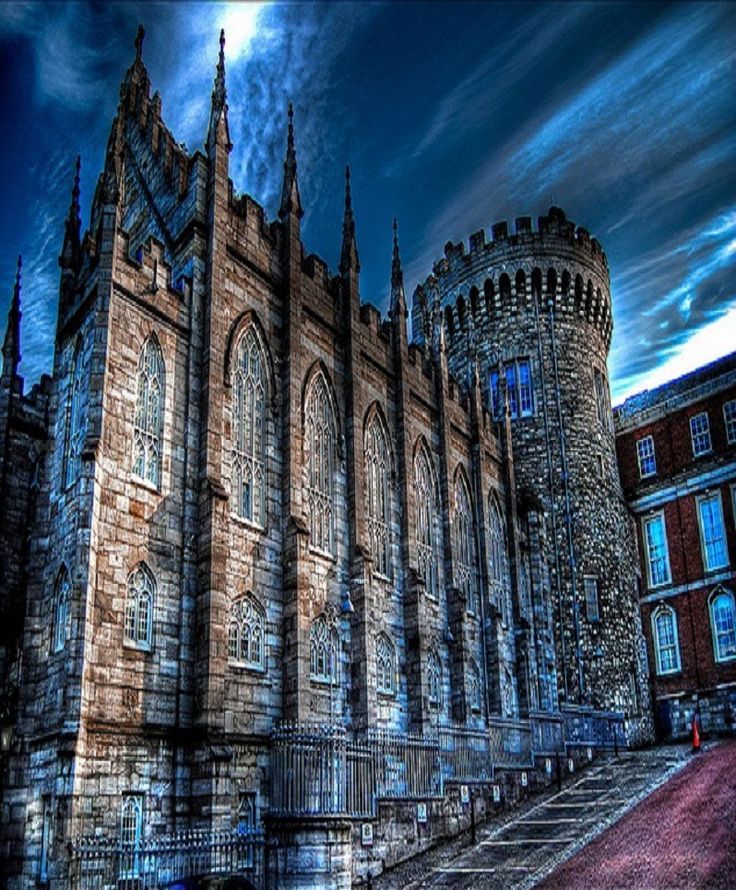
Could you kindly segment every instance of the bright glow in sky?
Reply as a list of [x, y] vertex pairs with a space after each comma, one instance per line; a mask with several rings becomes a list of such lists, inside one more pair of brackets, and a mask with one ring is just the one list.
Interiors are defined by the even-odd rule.
[[76, 153], [82, 154], [82, 208], [85, 223], [139, 21], [146, 29], [143, 57], [170, 130], [193, 151], [204, 146], [220, 27], [224, 29], [231, 140], [230, 173], [236, 192], [248, 192], [275, 218], [281, 185], [287, 101], [294, 101], [305, 248], [336, 269], [341, 235], [344, 165], [351, 164], [363, 298], [386, 310], [389, 290], [392, 216], [398, 217], [407, 293], [431, 271], [447, 240], [460, 241], [500, 220], [546, 213], [552, 196], [572, 220], [598, 237], [609, 257], [615, 328], [609, 362], [613, 399], [670, 378], [734, 349], [736, 323], [736, 3], [419, 3], [154, 3], [132, 0], [94, 5], [88, 2], [0, 4], [0, 114], [7, 123], [0, 174], [0, 226], [0, 327], [10, 302], [17, 253], [24, 253], [22, 371], [32, 381], [51, 366], [59, 277], [58, 260]]

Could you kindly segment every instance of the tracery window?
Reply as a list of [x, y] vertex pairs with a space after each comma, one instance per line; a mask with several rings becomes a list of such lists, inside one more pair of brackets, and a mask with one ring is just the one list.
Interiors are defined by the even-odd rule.
[[265, 614], [261, 607], [251, 595], [247, 595], [235, 601], [231, 606], [228, 630], [228, 656], [231, 662], [248, 667], [264, 670], [266, 666], [265, 651]]
[[504, 529], [500, 510], [496, 498], [491, 494], [489, 501], [489, 570], [490, 592], [492, 600], [497, 606], [501, 614], [502, 623], [508, 627], [509, 621], [509, 613], [506, 552]]
[[240, 339], [235, 356], [233, 391], [233, 422], [232, 481], [234, 509], [238, 516], [259, 526], [265, 526], [265, 441], [267, 381], [264, 357], [252, 324]]
[[83, 343], [80, 336], [76, 345], [71, 369], [70, 382], [71, 388], [63, 470], [65, 487], [69, 487], [75, 483], [79, 477], [81, 468], [81, 456], [86, 428], [86, 409], [83, 391], [84, 387], [86, 367], [82, 347]]
[[62, 568], [57, 579], [54, 600], [53, 652], [58, 652], [64, 649], [69, 630], [71, 605], [71, 583], [66, 569]]
[[736, 608], [733, 593], [721, 590], [711, 597], [709, 604], [713, 634], [714, 652], [715, 658], [718, 662], [730, 660], [736, 658]]
[[424, 581], [427, 594], [435, 600], [439, 597], [438, 545], [437, 538], [437, 511], [436, 507], [434, 475], [426, 449], [422, 447], [417, 452], [414, 463], [415, 481], [415, 496], [418, 575]]
[[320, 373], [316, 377], [309, 389], [305, 407], [305, 444], [307, 476], [307, 503], [312, 547], [334, 555], [335, 549], [334, 486], [336, 441], [337, 437], [336, 421], [324, 376]]
[[676, 615], [673, 609], [668, 606], [661, 606], [652, 613], [653, 634], [656, 658], [657, 673], [661, 675], [680, 671], [680, 654]]
[[375, 572], [386, 577], [391, 577], [390, 530], [390, 494], [389, 489], [390, 467], [390, 455], [385, 434], [378, 414], [374, 414], [367, 426], [365, 436], [366, 492], [367, 500], [367, 520], [371, 554], [373, 558]]
[[336, 630], [328, 626], [328, 623], [324, 616], [320, 616], [313, 621], [310, 631], [310, 679], [320, 682], [337, 683], [338, 634]]
[[155, 595], [155, 582], [153, 576], [147, 566], [142, 563], [129, 575], [125, 612], [125, 625], [124, 638], [126, 643], [142, 648], [150, 648], [152, 644], [153, 611]]
[[457, 572], [458, 586], [464, 594], [467, 611], [474, 614], [477, 610], [475, 575], [475, 560], [473, 540], [473, 525], [470, 498], [465, 480], [462, 475], [458, 475], [455, 486], [455, 513], [454, 520], [455, 540], [457, 559]]
[[472, 712], [479, 712], [482, 710], [481, 679], [479, 668], [474, 660], [470, 662], [468, 677], [468, 699], [470, 706]]
[[134, 447], [133, 470], [135, 475], [159, 487], [161, 478], [162, 435], [165, 388], [165, 367], [160, 347], [155, 337], [151, 335], [143, 345], [138, 364], [136, 409], [134, 427]]
[[376, 648], [377, 692], [388, 695], [394, 695], [396, 691], [396, 655], [395, 648], [393, 644], [386, 634], [380, 633], [377, 639]]
[[128, 793], [123, 795], [121, 810], [121, 839], [120, 878], [138, 878], [140, 871], [140, 849], [142, 844], [143, 824], [143, 795]]
[[442, 700], [442, 669], [440, 660], [438, 656], [434, 651], [429, 651], [427, 659], [427, 677], [428, 675], [429, 705], [436, 707], [440, 707]]

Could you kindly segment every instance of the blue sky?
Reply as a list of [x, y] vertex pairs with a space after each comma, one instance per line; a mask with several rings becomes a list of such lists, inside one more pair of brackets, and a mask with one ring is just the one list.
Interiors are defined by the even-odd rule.
[[203, 147], [220, 27], [225, 27], [232, 177], [237, 191], [250, 193], [275, 217], [281, 180], [287, 100], [294, 102], [305, 245], [336, 269], [340, 245], [344, 164], [351, 163], [363, 297], [385, 308], [389, 288], [392, 216], [397, 215], [408, 290], [428, 274], [447, 240], [462, 240], [499, 220], [545, 213], [552, 199], [601, 240], [610, 260], [615, 327], [610, 364], [614, 399], [664, 381], [736, 347], [736, 4], [518, 3], [440, 3], [226, 4], [117, 2], [113, 4], [5, 3], [0, 7], [0, 67], [3, 132], [0, 231], [0, 312], [5, 323], [18, 252], [24, 255], [22, 371], [30, 381], [51, 367], [58, 286], [58, 259], [76, 154], [82, 153], [82, 222], [86, 223], [123, 74], [134, 56], [133, 41], [139, 21], [147, 28], [143, 55], [169, 127], [190, 150]]

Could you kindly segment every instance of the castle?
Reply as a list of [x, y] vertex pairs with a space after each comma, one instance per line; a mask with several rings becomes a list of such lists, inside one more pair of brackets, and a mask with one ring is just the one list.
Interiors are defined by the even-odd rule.
[[[144, 838], [244, 824], [282, 839], [299, 831], [300, 861], [283, 860], [274, 887], [350, 886], [355, 835], [346, 819], [307, 825], [306, 809], [289, 804], [275, 774], [292, 782], [303, 733], [335, 746], [323, 764], [331, 782], [348, 738], [488, 740], [490, 729], [508, 739], [524, 739], [531, 715], [555, 725], [560, 713], [624, 713], [630, 739], [651, 731], [646, 659], [637, 599], [638, 560], [634, 533], [619, 483], [606, 363], [613, 328], [608, 267], [600, 244], [553, 207], [534, 230], [529, 217], [471, 237], [469, 250], [452, 243], [413, 297], [411, 342], [397, 232], [394, 226], [389, 318], [361, 300], [356, 227], [347, 172], [339, 274], [305, 250], [291, 107], [278, 220], [270, 221], [257, 202], [235, 193], [228, 175], [230, 148], [222, 35], [204, 152], [186, 153], [163, 123], [161, 97], [151, 93], [139, 31], [134, 62], [125, 75], [86, 234], [81, 233], [78, 169], [63, 238], [53, 374], [26, 394], [19, 374], [21, 317], [20, 269], [5, 337], [0, 395], [0, 434], [4, 435], [0, 553], [3, 589], [3, 852], [10, 887], [69, 886], [75, 838], [108, 836], [132, 851]], [[313, 812], [345, 815], [348, 805], [336, 783]], [[145, 865], [135, 857], [124, 875], [138, 879]]]

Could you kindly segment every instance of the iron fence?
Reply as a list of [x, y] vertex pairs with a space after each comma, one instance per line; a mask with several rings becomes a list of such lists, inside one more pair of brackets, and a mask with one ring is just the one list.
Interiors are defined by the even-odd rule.
[[534, 755], [553, 755], [559, 753], [565, 754], [565, 724], [563, 716], [556, 712], [532, 711], [529, 718], [531, 723], [532, 739], [532, 747]]
[[492, 754], [495, 765], [505, 767], [523, 767], [533, 765], [531, 723], [527, 720], [518, 720], [510, 718], [491, 717], [488, 722], [488, 730]]
[[302, 815], [337, 815], [346, 813], [346, 732], [344, 726], [289, 723], [280, 725], [272, 734], [270, 773], [271, 777], [270, 812], [277, 814]]

